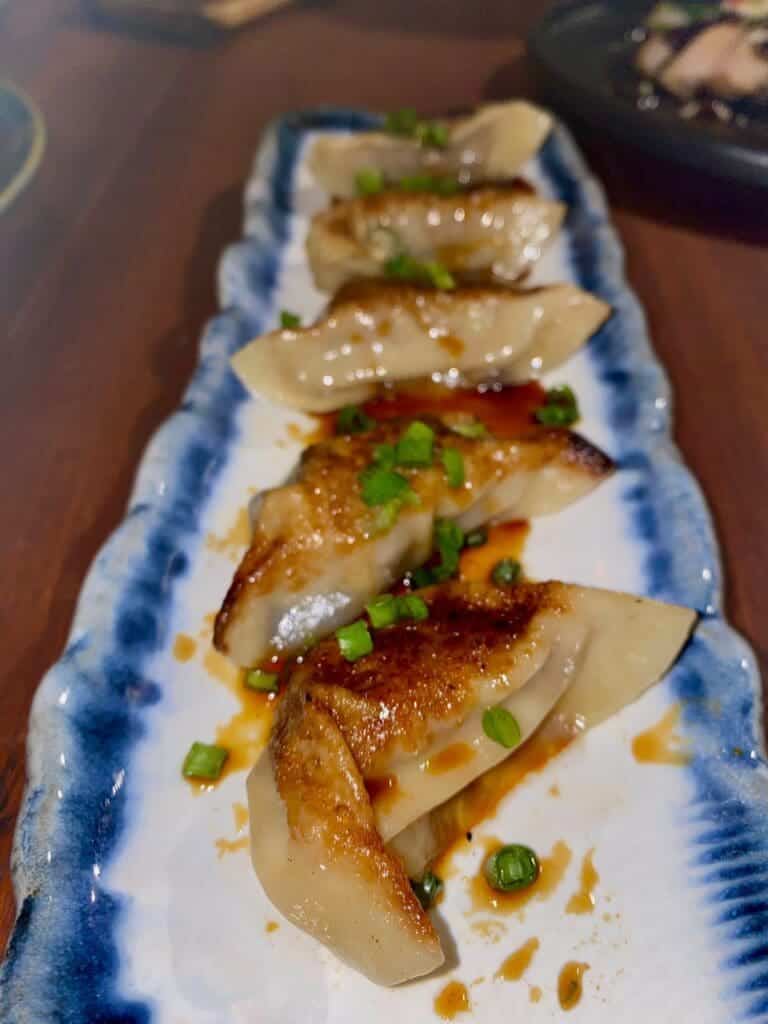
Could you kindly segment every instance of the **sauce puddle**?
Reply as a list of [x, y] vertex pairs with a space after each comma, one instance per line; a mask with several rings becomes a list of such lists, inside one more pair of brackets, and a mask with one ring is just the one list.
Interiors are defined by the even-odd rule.
[[534, 937], [530, 939], [522, 946], [505, 959], [495, 974], [495, 978], [511, 982], [520, 980], [530, 965], [540, 946], [539, 939]]
[[443, 1020], [454, 1020], [458, 1014], [469, 1012], [471, 1005], [467, 988], [462, 982], [452, 981], [447, 984], [434, 999], [434, 1008], [437, 1015]]
[[679, 703], [671, 706], [659, 722], [647, 730], [638, 734], [632, 741], [632, 752], [637, 762], [680, 766], [687, 765], [691, 759], [691, 753], [684, 748], [684, 740], [676, 730], [680, 720], [681, 707]]
[[466, 743], [455, 743], [446, 747], [435, 755], [424, 762], [423, 769], [428, 774], [436, 775], [448, 773], [472, 761], [475, 755], [471, 746]]
[[530, 526], [527, 520], [516, 520], [488, 527], [488, 538], [486, 544], [475, 548], [464, 548], [460, 558], [459, 576], [461, 580], [473, 582], [486, 582], [490, 579], [493, 568], [501, 559], [510, 558], [520, 562], [526, 541], [530, 532]]
[[565, 964], [561, 970], [558, 979], [558, 999], [560, 1007], [565, 1011], [570, 1011], [580, 1002], [583, 992], [583, 975], [589, 968], [589, 964], [581, 962], [570, 961]]
[[562, 840], [555, 843], [549, 855], [539, 858], [540, 871], [536, 882], [524, 889], [512, 892], [501, 892], [491, 888], [485, 877], [483, 866], [485, 860], [503, 845], [498, 839], [489, 839], [485, 841], [486, 856], [477, 873], [469, 882], [469, 891], [473, 912], [521, 913], [532, 900], [541, 901], [547, 899], [555, 890], [562, 880], [573, 856], [570, 849]]
[[172, 651], [174, 658], [181, 663], [187, 662], [193, 658], [196, 652], [197, 646], [196, 640], [192, 637], [183, 633], [178, 633], [175, 638]]
[[594, 890], [600, 877], [594, 866], [593, 860], [594, 848], [586, 854], [582, 863], [580, 878], [580, 887], [570, 898], [566, 907], [566, 913], [580, 915], [594, 912], [595, 906]]

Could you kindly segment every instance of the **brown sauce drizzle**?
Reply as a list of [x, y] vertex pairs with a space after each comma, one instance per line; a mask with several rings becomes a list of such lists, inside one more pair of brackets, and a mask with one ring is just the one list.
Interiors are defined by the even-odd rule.
[[265, 928], [265, 933], [269, 934], [273, 933], [279, 929], [279, 922], [271, 920], [266, 923]]
[[539, 1003], [542, 997], [542, 989], [538, 986], [531, 986], [529, 990], [529, 999], [531, 1003]]
[[446, 747], [424, 763], [424, 770], [429, 774], [437, 775], [448, 773], [471, 762], [475, 755], [471, 746], [466, 743], [455, 743]]
[[197, 645], [196, 640], [192, 637], [183, 633], [178, 633], [175, 638], [173, 648], [173, 655], [176, 660], [183, 663], [192, 659], [196, 653]]
[[529, 967], [540, 946], [539, 939], [534, 937], [530, 939], [504, 960], [494, 977], [507, 981], [517, 981], [521, 979]]
[[461, 339], [449, 333], [442, 333], [436, 339], [438, 346], [446, 352], [452, 357], [458, 359], [463, 355], [466, 347], [465, 342]]
[[566, 913], [580, 915], [594, 912], [595, 906], [594, 890], [600, 877], [593, 864], [594, 848], [585, 855], [581, 868], [579, 889], [570, 897], [566, 907]]
[[237, 852], [237, 851], [247, 849], [249, 844], [249, 836], [247, 832], [243, 835], [239, 834], [247, 828], [249, 817], [248, 809], [243, 803], [233, 803], [233, 813], [236, 833], [237, 837], [232, 840], [224, 838], [216, 839], [215, 844], [218, 852], [219, 860], [226, 854]]
[[473, 582], [487, 582], [495, 565], [502, 559], [509, 558], [521, 561], [525, 543], [530, 532], [530, 526], [527, 520], [516, 520], [488, 527], [488, 539], [486, 544], [475, 548], [465, 548], [461, 555], [459, 573], [461, 580]]
[[239, 559], [249, 544], [251, 535], [249, 514], [246, 506], [239, 510], [236, 518], [230, 527], [223, 535], [219, 536], [213, 533], [209, 533], [206, 538], [206, 544], [208, 548], [218, 553], [235, 560]]
[[676, 730], [680, 717], [681, 707], [679, 703], [671, 706], [658, 723], [647, 730], [638, 734], [632, 742], [632, 751], [636, 760], [641, 763], [646, 763], [683, 766], [689, 763], [691, 758], [690, 752], [684, 749], [682, 738]]
[[589, 964], [581, 962], [569, 961], [562, 968], [558, 978], [558, 998], [560, 1006], [565, 1012], [572, 1009], [580, 1002], [583, 991], [583, 975], [589, 968]]
[[469, 1012], [471, 1005], [467, 988], [462, 982], [452, 981], [447, 984], [434, 999], [434, 1008], [437, 1015], [444, 1020], [454, 1020], [458, 1014]]
[[[540, 857], [539, 861], [540, 869], [539, 877], [534, 884], [525, 889], [513, 892], [501, 892], [491, 888], [486, 879], [483, 869], [484, 859], [477, 873], [469, 882], [469, 890], [473, 912], [519, 913], [533, 900], [541, 901], [547, 899], [555, 890], [562, 880], [572, 858], [571, 850], [566, 843], [561, 840], [556, 842], [548, 856]], [[503, 845], [498, 839], [489, 839], [485, 841], [486, 857], [491, 855]]]

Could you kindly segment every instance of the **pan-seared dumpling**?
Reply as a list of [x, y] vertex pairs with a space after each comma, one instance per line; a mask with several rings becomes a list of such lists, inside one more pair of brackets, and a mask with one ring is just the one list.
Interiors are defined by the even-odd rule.
[[[688, 609], [611, 591], [563, 584], [547, 584], [567, 590], [567, 603], [576, 621], [589, 624], [577, 661], [577, 669], [567, 686], [551, 708], [547, 708], [537, 734], [543, 745], [556, 751], [572, 738], [596, 726], [636, 699], [667, 672], [686, 640], [696, 620], [696, 613]], [[440, 804], [399, 832], [391, 844], [413, 878], [421, 877], [427, 865], [454, 841], [474, 827], [473, 808], [486, 802], [479, 791], [494, 792], [493, 768], [488, 773]]]
[[[276, 651], [290, 654], [302, 650], [309, 642], [354, 619], [368, 600], [392, 586], [405, 572], [422, 564], [430, 555], [436, 518], [451, 518], [467, 531], [492, 519], [526, 518], [553, 513], [590, 491], [613, 471], [610, 459], [579, 436], [564, 430], [543, 430], [523, 439], [467, 438], [451, 430], [442, 419], [411, 422], [395, 419], [379, 423], [366, 434], [339, 436], [306, 449], [293, 480], [257, 498], [252, 539], [216, 618], [214, 644], [241, 666], [252, 666]], [[421, 465], [391, 465], [397, 451], [417, 438], [428, 447], [428, 460]], [[443, 464], [445, 449], [453, 450], [464, 480], [454, 487]]]
[[521, 182], [507, 185], [473, 187], [451, 196], [393, 191], [341, 201], [313, 218], [307, 237], [307, 252], [317, 288], [333, 293], [349, 279], [383, 276], [390, 262], [404, 255], [421, 264], [436, 262], [448, 271], [459, 276], [490, 278], [508, 282], [517, 280], [534, 265], [560, 228], [566, 209], [562, 203], [543, 198]]
[[[598, 716], [613, 713], [657, 680], [675, 659], [691, 628], [695, 615], [686, 609], [624, 595], [553, 582], [502, 589], [483, 584], [452, 583], [420, 592], [428, 610], [428, 617], [373, 631], [373, 651], [350, 663], [332, 638], [318, 645], [292, 673], [269, 745], [248, 779], [253, 865], [268, 896], [285, 916], [378, 984], [394, 985], [432, 970], [443, 961], [437, 941], [420, 906], [408, 897], [406, 876], [396, 841], [385, 848], [384, 843], [522, 745], [559, 700]], [[514, 717], [519, 735], [501, 743], [485, 734], [482, 715], [488, 708], [503, 709]]]
[[443, 374], [451, 384], [474, 384], [489, 380], [512, 383], [535, 378], [560, 364], [578, 349], [609, 316], [610, 306], [571, 284], [559, 284], [523, 291], [492, 285], [465, 286], [448, 292], [412, 284], [379, 280], [354, 282], [344, 286], [314, 326], [278, 330], [254, 340], [232, 358], [232, 365], [248, 389], [307, 412], [324, 412], [371, 398], [380, 384]]
[[355, 196], [357, 175], [373, 169], [381, 173], [387, 183], [396, 183], [405, 177], [421, 174], [455, 177], [464, 184], [505, 180], [514, 177], [523, 164], [537, 152], [551, 129], [551, 117], [544, 111], [524, 100], [485, 106], [470, 117], [446, 122], [447, 143], [440, 147], [425, 145], [415, 138], [378, 131], [360, 132], [348, 135], [324, 135], [314, 143], [308, 161], [310, 169], [321, 186], [333, 196], [348, 198]]

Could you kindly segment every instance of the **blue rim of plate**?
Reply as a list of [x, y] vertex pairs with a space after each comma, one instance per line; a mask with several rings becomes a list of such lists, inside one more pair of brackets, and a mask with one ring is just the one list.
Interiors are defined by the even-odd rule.
[[[167, 643], [175, 582], [186, 574], [202, 511], [237, 436], [236, 411], [246, 395], [227, 366], [230, 355], [271, 322], [279, 274], [290, 230], [294, 175], [304, 139], [309, 131], [359, 130], [376, 123], [372, 116], [347, 109], [291, 114], [272, 125], [259, 152], [246, 196], [246, 238], [225, 253], [220, 269], [220, 313], [207, 325], [201, 340], [199, 364], [177, 413], [157, 431], [141, 463], [126, 517], [98, 555], [84, 584], [67, 649], [40, 685], [32, 708], [28, 746], [28, 782], [15, 836], [13, 870], [19, 913], [0, 975], [1, 1024], [76, 1024], [148, 1024], [154, 1015], [149, 1000], [128, 1000], [119, 992], [119, 958], [116, 935], [124, 898], [104, 887], [99, 878], [120, 846], [131, 792], [131, 752], [145, 732], [147, 716], [163, 696], [161, 683], [146, 674], [150, 658]], [[759, 727], [761, 704], [759, 675], [750, 649], [722, 618], [719, 556], [710, 518], [698, 487], [671, 441], [669, 384], [650, 347], [644, 317], [623, 276], [623, 257], [602, 196], [565, 128], [558, 127], [543, 148], [541, 166], [555, 190], [570, 206], [567, 225], [571, 259], [580, 284], [607, 299], [616, 314], [587, 346], [603, 385], [603, 399], [626, 483], [624, 494], [638, 538], [645, 543], [647, 593], [698, 608], [703, 619], [669, 683], [684, 703], [684, 721], [697, 753], [689, 768], [696, 794], [688, 809], [691, 880], [711, 908], [712, 931], [722, 946], [723, 995], [739, 1003], [737, 1019], [753, 1020], [768, 1014], [768, 778]]]

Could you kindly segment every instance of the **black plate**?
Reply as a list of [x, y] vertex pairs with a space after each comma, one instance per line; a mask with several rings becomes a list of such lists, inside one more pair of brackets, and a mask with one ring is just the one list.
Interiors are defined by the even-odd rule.
[[[764, 125], [754, 120], [747, 126], [703, 118], [684, 120], [671, 106], [648, 110], [638, 109], [630, 84], [632, 54], [637, 45], [630, 33], [641, 23], [650, 5], [639, 0], [568, 0], [555, 6], [532, 31], [528, 45], [550, 105], [564, 113], [592, 123], [652, 153], [742, 183], [768, 187], [768, 114]], [[627, 83], [622, 83], [622, 67]]]

